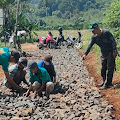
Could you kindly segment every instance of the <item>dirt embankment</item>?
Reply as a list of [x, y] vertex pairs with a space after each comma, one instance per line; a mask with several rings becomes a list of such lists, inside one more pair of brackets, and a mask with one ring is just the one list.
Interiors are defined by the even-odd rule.
[[[112, 112], [113, 115], [115, 115], [115, 120], [120, 120], [120, 75], [116, 72], [115, 71], [113, 79], [113, 83], [114, 87], [106, 90], [102, 90], [101, 93], [102, 94], [104, 99], [108, 101], [110, 101], [108, 102], [114, 106], [114, 110]], [[96, 52], [91, 52], [87, 57], [85, 61], [84, 62], [88, 71], [89, 71], [90, 76], [93, 77], [96, 84], [97, 85], [101, 82], [101, 78], [100, 73], [98, 75], [97, 71], [97, 68], [100, 67], [100, 64], [98, 59], [96, 59], [97, 57], [95, 53]], [[80, 54], [83, 55], [84, 51], [82, 50], [80, 50]]]

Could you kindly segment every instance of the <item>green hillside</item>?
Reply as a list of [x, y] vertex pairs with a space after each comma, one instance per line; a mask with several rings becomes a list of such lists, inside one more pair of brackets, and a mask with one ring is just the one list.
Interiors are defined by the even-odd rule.
[[39, 25], [39, 29], [55, 29], [59, 27], [57, 26], [61, 26], [65, 29], [85, 29], [91, 21], [101, 22], [102, 21], [104, 17], [104, 13], [106, 6], [106, 4], [108, 4], [112, 2], [112, 0], [75, 0], [32, 0], [28, 2], [25, 3], [28, 4], [35, 10], [31, 12], [29, 12], [27, 10], [26, 14], [28, 18], [32, 21], [36, 21]]

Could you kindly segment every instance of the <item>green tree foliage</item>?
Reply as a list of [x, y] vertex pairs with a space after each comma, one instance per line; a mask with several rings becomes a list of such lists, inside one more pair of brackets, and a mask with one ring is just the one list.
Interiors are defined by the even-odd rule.
[[[6, 31], [10, 33], [11, 35], [13, 31], [14, 33], [14, 29], [16, 21], [16, 12], [17, 0], [0, 0], [0, 6], [4, 9], [5, 19], [5, 24], [3, 28], [5, 29], [2, 31]], [[36, 24], [32, 21], [29, 21], [29, 19], [26, 19], [28, 18], [24, 15], [25, 11], [29, 12], [34, 10], [32, 9], [27, 5], [24, 3], [30, 0], [19, 0], [21, 1], [20, 6], [18, 17], [18, 30], [20, 30], [24, 29], [30, 33], [31, 35], [31, 30], [35, 28], [36, 28]]]
[[105, 18], [103, 22], [107, 28], [111, 29], [112, 30], [113, 30], [115, 37], [120, 39], [120, 1], [119, 0], [115, 0], [109, 5], [108, 6], [105, 13]]
[[107, 3], [107, 4], [111, 2], [113, 0], [100, 0], [102, 1], [94, 0], [39, 0], [38, 7], [40, 9], [43, 7], [48, 7], [49, 11], [48, 9], [48, 14], [51, 15], [53, 14], [50, 14], [54, 11], [58, 10], [61, 11], [62, 14], [65, 14], [67, 10], [68, 12], [69, 10], [70, 15], [72, 13], [73, 15], [73, 11], [76, 9], [78, 9], [80, 11], [85, 11], [92, 8], [96, 9], [100, 9], [104, 7], [106, 3]]
[[62, 14], [60, 10], [55, 10], [57, 11], [53, 11], [52, 14], [53, 16], [57, 16], [59, 18], [63, 17], [62, 16]]
[[[33, 4], [31, 5], [35, 10], [35, 14], [33, 15], [32, 11], [31, 13], [33, 17], [32, 18], [33, 21], [37, 21], [38, 22], [40, 26], [39, 28], [43, 28], [43, 27], [55, 29], [62, 24], [60, 20], [63, 19], [62, 21], [66, 21], [61, 25], [65, 27], [65, 29], [78, 29], [78, 28], [82, 29], [87, 28], [89, 23], [93, 21], [99, 22], [103, 20], [104, 14], [104, 9], [102, 8], [106, 8], [105, 4], [107, 4], [111, 3], [112, 0], [76, 0], [37, 0], [38, 4], [34, 5]], [[41, 20], [45, 22], [44, 23], [46, 23], [46, 27], [45, 24], [42, 25], [40, 22]], [[47, 19], [51, 19], [53, 20], [45, 20]], [[31, 0], [32, 3], [34, 0]], [[47, 22], [49, 21], [49, 23]]]
[[[45, 29], [49, 28], [53, 29], [57, 29], [58, 26], [62, 26], [66, 29], [79, 29], [77, 28], [83, 29], [87, 28], [89, 23], [93, 21], [94, 21], [98, 22], [103, 20], [104, 15], [103, 14], [104, 9], [106, 6], [105, 7], [106, 2], [107, 4], [111, 3], [112, 0], [73, 0], [20, 0], [22, 1], [26, 1], [21, 4], [21, 6], [25, 9], [20, 9], [19, 13], [22, 14], [23, 14], [22, 20], [19, 21], [23, 21], [22, 24], [24, 24], [24, 18], [29, 20], [28, 21], [31, 23], [38, 23], [39, 25], [39, 29]], [[11, 3], [11, 5], [15, 5], [15, 4], [17, 0], [0, 0], [0, 2], [10, 1]], [[34, 9], [34, 11], [28, 7], [24, 7], [28, 5]], [[14, 19], [15, 17], [13, 12], [12, 20], [14, 21]], [[10, 8], [15, 11], [15, 6]], [[8, 19], [10, 17], [6, 18]], [[10, 21], [9, 20], [5, 20], [8, 21]], [[11, 28], [13, 26], [12, 24]], [[11, 23], [13, 24], [13, 22]]]
[[36, 15], [40, 17], [45, 17], [46, 15], [46, 11], [42, 8], [38, 10], [37, 9]]

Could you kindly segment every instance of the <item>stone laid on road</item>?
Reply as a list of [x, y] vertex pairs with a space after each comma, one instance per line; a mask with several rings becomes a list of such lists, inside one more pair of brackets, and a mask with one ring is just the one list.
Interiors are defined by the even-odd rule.
[[[50, 50], [45, 49], [47, 50], [42, 50], [38, 51], [28, 52], [30, 55], [34, 57], [36, 62], [37, 62], [43, 59], [43, 57], [47, 54], [51, 54], [53, 57], [53, 61], [57, 75], [57, 82], [54, 90], [51, 94], [49, 99], [48, 100], [46, 96], [40, 97], [35, 98], [31, 96], [29, 97], [24, 97], [22, 93], [21, 94], [17, 94], [7, 89], [3, 86], [0, 86], [1, 91], [0, 96], [0, 118], [4, 120], [11, 120], [44, 120], [112, 120], [113, 118], [111, 111], [114, 107], [107, 102], [108, 101], [103, 101], [102, 97], [98, 88], [95, 87], [93, 79], [89, 77], [89, 74], [84, 65], [82, 61], [80, 56], [76, 50], [72, 49], [48, 49]], [[26, 77], [29, 81], [29, 77], [28, 73]], [[27, 88], [24, 84], [23, 87]]]

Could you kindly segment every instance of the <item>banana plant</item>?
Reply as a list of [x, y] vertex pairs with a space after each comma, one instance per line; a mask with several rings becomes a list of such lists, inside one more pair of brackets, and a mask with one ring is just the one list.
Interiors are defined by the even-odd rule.
[[[4, 11], [4, 13], [5, 23], [3, 28], [5, 29], [2, 31], [7, 31], [11, 34], [10, 35], [14, 32], [17, 33], [17, 27], [19, 27], [19, 26], [24, 28], [24, 24], [26, 20], [24, 19], [26, 19], [24, 15], [21, 15], [24, 13], [24, 9], [31, 10], [29, 11], [33, 10], [32, 11], [34, 10], [27, 5], [23, 3], [26, 1], [29, 1], [27, 0], [0, 0], [0, 7], [1, 5]], [[28, 26], [26, 27], [25, 25], [26, 29]], [[19, 5], [18, 3], [19, 1]], [[16, 12], [17, 10], [17, 14]]]
[[[32, 22], [31, 22], [26, 18], [22, 12], [21, 12], [18, 17], [18, 27], [17, 25], [19, 31], [20, 30], [24, 30], [22, 29], [26, 30], [26, 31], [29, 35], [30, 40], [31, 38], [31, 36], [32, 30], [36, 29], [38, 27], [38, 23]], [[35, 33], [34, 33], [35, 35], [37, 34]]]
[[[13, 32], [16, 21], [15, 19], [17, 18], [15, 18], [16, 14], [17, 0], [0, 0], [0, 6], [3, 8], [4, 12], [4, 16], [5, 20], [4, 29], [8, 31], [9, 29], [10, 34]], [[20, 9], [32, 9], [27, 5], [26, 5], [22, 2], [27, 1], [29, 0], [20, 0]], [[18, 15], [19, 17], [19, 14]]]

